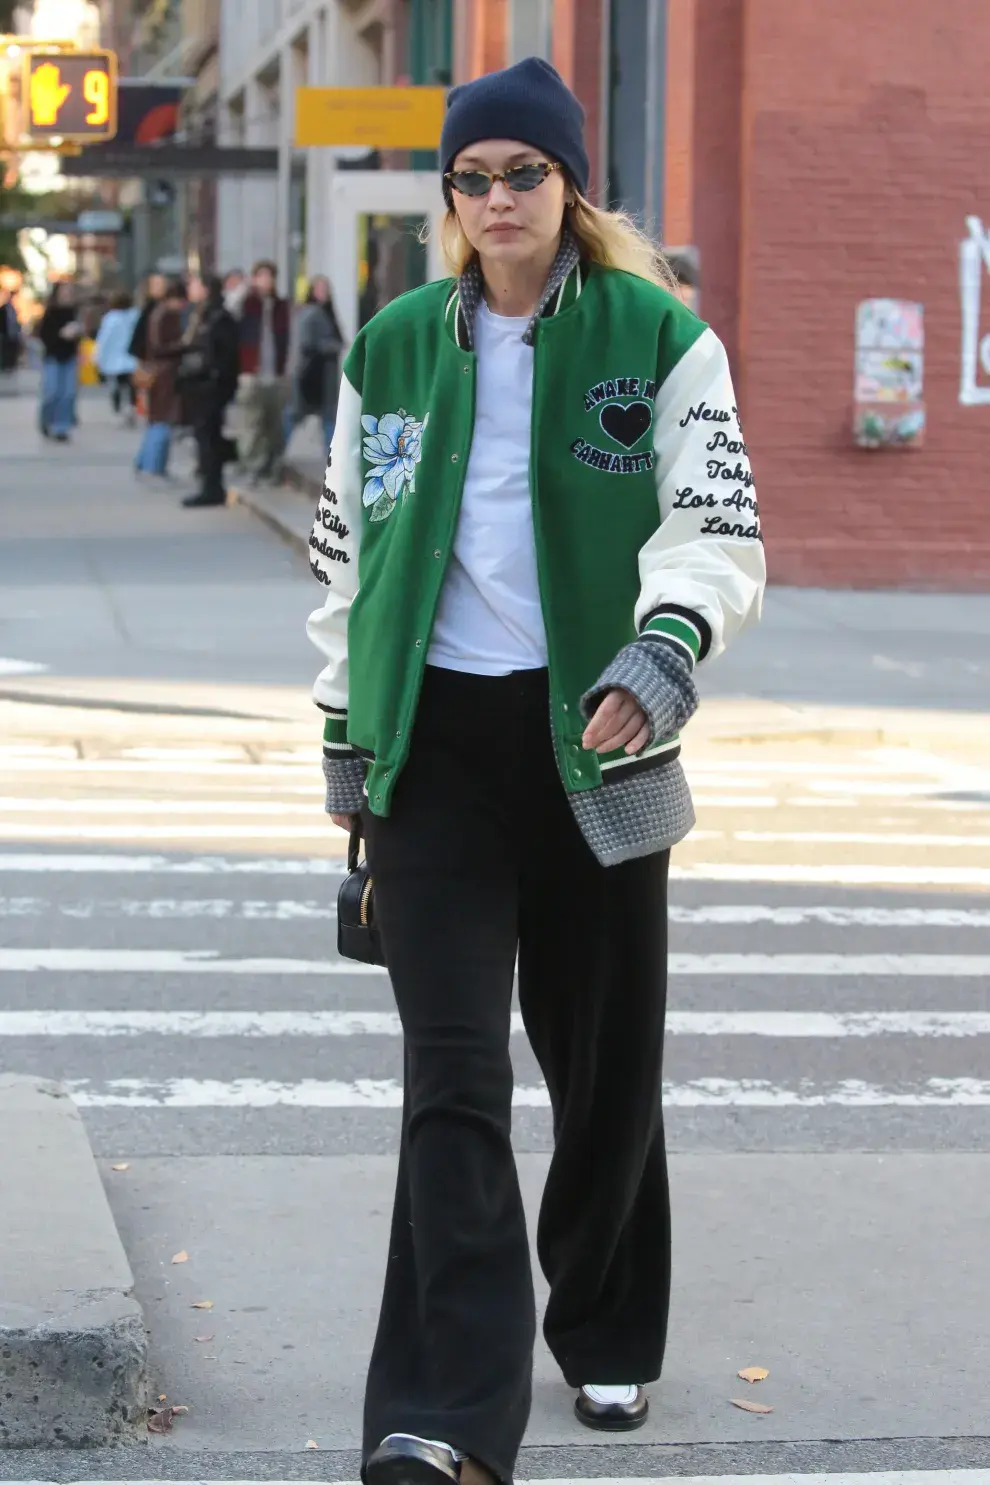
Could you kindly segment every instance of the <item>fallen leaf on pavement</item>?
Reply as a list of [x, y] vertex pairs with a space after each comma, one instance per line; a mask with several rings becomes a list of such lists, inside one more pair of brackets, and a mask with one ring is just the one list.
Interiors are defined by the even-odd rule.
[[163, 1402], [167, 1400], [167, 1394], [160, 1394], [158, 1397], [158, 1401]]
[[189, 1255], [187, 1251], [183, 1249], [174, 1255], [171, 1260], [171, 1264], [181, 1264], [189, 1261]]
[[306, 1449], [318, 1449], [318, 1444], [313, 1440], [308, 1440], [306, 1444]]
[[111, 1166], [113, 1171], [121, 1172], [129, 1169], [129, 1163], [118, 1163]]
[[188, 1408], [184, 1406], [170, 1406], [160, 1409], [150, 1409], [147, 1424], [148, 1431], [157, 1434], [165, 1434], [171, 1431], [174, 1418], [179, 1415], [188, 1412]]
[[756, 1366], [753, 1366], [742, 1369], [737, 1373], [738, 1377], [748, 1382], [753, 1383], [766, 1379], [769, 1375], [769, 1371], [764, 1368]]
[[213, 1300], [202, 1300], [193, 1303], [191, 1307], [196, 1309], [209, 1310], [213, 1308], [214, 1304]]
[[195, 1336], [194, 1339], [197, 1343], [209, 1343], [215, 1339], [215, 1334], [208, 1335]]
[[732, 1404], [738, 1408], [750, 1412], [760, 1414], [767, 1414], [774, 1411], [772, 1406], [767, 1405], [742, 1399], [731, 1399]]

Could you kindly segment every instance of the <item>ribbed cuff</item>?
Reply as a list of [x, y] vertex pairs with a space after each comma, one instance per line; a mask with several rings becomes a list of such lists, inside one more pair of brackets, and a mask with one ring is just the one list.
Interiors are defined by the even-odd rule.
[[712, 632], [707, 620], [689, 608], [668, 604], [659, 607], [645, 616], [640, 627], [640, 635], [661, 635], [666, 638], [684, 655], [693, 670], [695, 663], [707, 656], [712, 644]]
[[360, 812], [364, 801], [364, 786], [366, 770], [365, 760], [354, 754], [339, 757], [324, 753], [322, 766], [326, 784], [325, 811], [332, 814], [355, 814]]
[[652, 632], [624, 647], [603, 673], [596, 685], [580, 699], [582, 715], [589, 721], [609, 690], [622, 688], [633, 696], [647, 717], [651, 734], [648, 746], [677, 734], [695, 712], [700, 701], [692, 678], [690, 665], [679, 642], [670, 643], [665, 635]]

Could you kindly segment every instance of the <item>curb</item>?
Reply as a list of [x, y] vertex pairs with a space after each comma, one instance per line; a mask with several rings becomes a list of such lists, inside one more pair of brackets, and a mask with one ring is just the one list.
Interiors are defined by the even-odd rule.
[[147, 1442], [147, 1334], [141, 1310], [133, 1295], [133, 1280], [78, 1110], [63, 1087], [47, 1080], [0, 1074], [0, 1124], [11, 1136], [0, 1143], [0, 1244], [4, 1275], [0, 1295], [0, 1448], [76, 1448]]
[[276, 488], [243, 488], [235, 485], [228, 489], [228, 504], [239, 504], [263, 522], [298, 553], [309, 560], [309, 536], [312, 529], [313, 509], [319, 496], [321, 485], [296, 466], [285, 464], [283, 485]]

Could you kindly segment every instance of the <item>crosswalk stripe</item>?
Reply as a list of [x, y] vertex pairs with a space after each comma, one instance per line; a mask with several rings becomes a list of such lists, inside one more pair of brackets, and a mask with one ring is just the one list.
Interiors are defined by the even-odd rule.
[[776, 926], [799, 926], [813, 923], [839, 927], [928, 927], [947, 928], [990, 927], [990, 910], [943, 908], [892, 908], [815, 905], [774, 906], [758, 904], [714, 904], [691, 907], [671, 903], [667, 908], [670, 921], [680, 924], [742, 926], [761, 924]]
[[[103, 814], [144, 815], [192, 814], [229, 815], [269, 814], [278, 815], [293, 814], [310, 816], [323, 813], [312, 803], [300, 803], [268, 798], [203, 799], [174, 797], [167, 798], [113, 797], [91, 795], [73, 798], [0, 797], [0, 813]], [[323, 799], [325, 787], [311, 789], [314, 798]]]
[[950, 835], [892, 832], [773, 831], [735, 830], [725, 834], [738, 841], [757, 844], [846, 845], [881, 845], [896, 848], [904, 846], [942, 848], [982, 848], [990, 845], [990, 835]]
[[[332, 827], [319, 816], [313, 825], [288, 824], [282, 825], [202, 824], [181, 823], [165, 824], [131, 824], [124, 822], [103, 825], [77, 822], [50, 824], [27, 821], [6, 825], [0, 822], [0, 839], [15, 841], [36, 841], [53, 840], [63, 842], [68, 838], [83, 842], [116, 841], [251, 840], [326, 840], [332, 838]], [[317, 816], [316, 806], [309, 813]]]
[[[673, 881], [852, 886], [969, 887], [990, 888], [990, 868], [981, 867], [876, 865], [859, 863], [834, 864], [697, 862], [671, 865], [670, 876]], [[161, 855], [34, 853], [0, 852], [0, 874], [65, 874], [177, 875], [340, 876], [344, 869], [341, 858], [244, 858], [201, 855], [180, 860]], [[343, 848], [345, 841], [328, 827], [321, 832], [324, 838]]]
[[[823, 1473], [801, 1473], [727, 1474], [715, 1476], [641, 1477], [566, 1477], [532, 1480], [517, 1480], [516, 1485], [657, 1485], [677, 1479], [677, 1485], [775, 1485], [775, 1481], [782, 1485], [990, 1485], [990, 1469], [950, 1469], [946, 1470], [882, 1470], [866, 1473], [827, 1472]], [[70, 1478], [62, 1485], [163, 1485], [162, 1479], [109, 1481], [86, 1478]], [[257, 1485], [257, 1481], [248, 1481], [217, 1478], [212, 1485]], [[361, 1485], [357, 1480], [330, 1481], [314, 1479], [311, 1485]], [[7, 1485], [54, 1485], [54, 1481], [34, 1480], [10, 1481]], [[169, 1485], [204, 1485], [201, 1480], [184, 1480], [176, 1478]], [[270, 1485], [289, 1485], [289, 1482], [272, 1481]]]
[[[167, 1079], [122, 1078], [97, 1082], [90, 1079], [65, 1080], [65, 1087], [81, 1108], [138, 1107], [182, 1109], [265, 1107], [397, 1109], [402, 1107], [402, 1085], [394, 1079], [317, 1080], [307, 1079], [292, 1083], [249, 1078], [226, 1081], [187, 1078]], [[807, 1080], [792, 1088], [761, 1079], [703, 1078], [663, 1087], [666, 1108], [734, 1107], [775, 1108], [840, 1106], [854, 1108], [901, 1107], [990, 1107], [990, 1080], [963, 1078], [930, 1078], [906, 1091], [847, 1078], [819, 1088]], [[545, 1084], [515, 1086], [512, 1102], [515, 1108], [547, 1108], [550, 1104]]]
[[[28, 853], [0, 853], [0, 874], [50, 874], [67, 873], [139, 875], [230, 875], [341, 876], [344, 870], [342, 860], [322, 858], [251, 858], [199, 856], [178, 860], [163, 855]], [[324, 834], [332, 838], [332, 832], [324, 829]], [[346, 843], [342, 834], [340, 840], [342, 846]]]
[[326, 902], [285, 899], [276, 901], [222, 899], [105, 899], [55, 902], [41, 897], [0, 897], [0, 918], [41, 917], [53, 914], [79, 921], [115, 918], [158, 921], [206, 919], [249, 922], [260, 921], [291, 922], [333, 920], [338, 915], [330, 890]]
[[830, 864], [694, 862], [688, 865], [671, 866], [670, 879], [690, 882], [729, 882], [749, 884], [766, 884], [858, 886], [957, 887], [990, 888], [990, 867], [976, 867], [843, 863]]
[[[120, 918], [158, 921], [207, 919], [211, 920], [293, 922], [334, 920], [338, 914], [330, 890], [325, 900], [281, 899], [274, 900], [219, 898], [88, 899], [72, 901], [23, 896], [0, 896], [0, 918], [38, 917], [56, 915], [79, 921]], [[990, 928], [990, 910], [966, 909], [844, 907], [828, 905], [774, 906], [763, 904], [710, 904], [694, 907], [673, 903], [667, 907], [671, 923], [698, 926], [799, 926], [814, 924], [837, 927]]]
[[[342, 959], [254, 958], [227, 957], [211, 950], [145, 950], [0, 948], [0, 972], [198, 974], [297, 976], [385, 972], [374, 967]], [[949, 978], [990, 977], [990, 955], [804, 954], [672, 953], [667, 961], [671, 976], [718, 976], [725, 975], [821, 977], [879, 976]]]
[[[29, 1037], [81, 1037], [112, 1038], [148, 1035], [217, 1038], [400, 1036], [402, 1027], [397, 1013], [372, 1011], [105, 1011], [37, 1010], [33, 1011], [0, 1011], [0, 1038]], [[863, 1038], [887, 1035], [957, 1038], [990, 1035], [990, 1012], [941, 1012], [925, 1011], [837, 1013], [815, 1012], [671, 1012], [666, 1017], [667, 1033], [677, 1036], [721, 1036], [799, 1039]], [[520, 1013], [511, 1016], [511, 1031], [517, 1035], [525, 1030]]]

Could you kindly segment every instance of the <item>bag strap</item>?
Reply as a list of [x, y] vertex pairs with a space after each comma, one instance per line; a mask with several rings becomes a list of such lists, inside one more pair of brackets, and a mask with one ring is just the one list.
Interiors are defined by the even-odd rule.
[[351, 828], [349, 840], [347, 864], [349, 874], [358, 870], [360, 847], [362, 837], [360, 821]]

